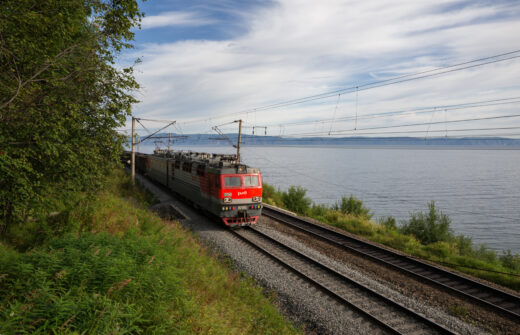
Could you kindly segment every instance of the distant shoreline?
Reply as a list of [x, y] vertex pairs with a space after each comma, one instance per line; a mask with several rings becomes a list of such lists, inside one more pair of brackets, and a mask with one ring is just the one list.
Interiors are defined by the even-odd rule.
[[[289, 147], [312, 148], [327, 148], [350, 149], [375, 149], [406, 150], [412, 150], [416, 149], [425, 150], [520, 150], [520, 146], [511, 146], [475, 145], [468, 145], [464, 146], [448, 145], [443, 146], [441, 145], [405, 145], [401, 146], [395, 145], [337, 145], [310, 144], [294, 145], [285, 144], [275, 145], [271, 144], [261, 145], [254, 144], [252, 145], [244, 144], [243, 147], [268, 147], [272, 146], [281, 147]], [[194, 146], [209, 146], [207, 145], [193, 145]], [[220, 148], [220, 145], [215, 146]]]
[[[418, 144], [402, 145], [381, 144], [379, 145], [363, 145], [329, 144], [277, 144], [273, 143], [265, 144], [253, 144], [243, 143], [242, 148], [253, 147], [272, 147], [307, 148], [326, 148], [349, 149], [378, 149], [401, 150], [415, 150], [413, 149], [422, 150], [520, 150], [520, 146], [509, 146], [487, 145], [422, 145]], [[198, 143], [176, 143], [171, 147], [175, 148], [180, 146], [201, 147], [213, 147], [217, 148], [228, 147], [230, 144]], [[147, 145], [142, 143], [141, 146], [150, 147], [155, 145], [153, 144]]]
[[[293, 138], [277, 136], [263, 136], [242, 134], [242, 145], [245, 147], [293, 147], [326, 148], [365, 149], [403, 149], [408, 150], [412, 149], [423, 150], [520, 150], [520, 139], [495, 137], [491, 138], [474, 137], [454, 138], [430, 138], [406, 137], [354, 137], [332, 138], [327, 137], [307, 138]], [[174, 147], [185, 146], [192, 146], [223, 147], [230, 146], [229, 141], [217, 141], [220, 139], [226, 138], [236, 144], [236, 140], [237, 134], [227, 134], [223, 137], [205, 134], [190, 134], [184, 135], [172, 134], [173, 144]], [[158, 142], [162, 145], [167, 145], [169, 134], [158, 134], [152, 138], [163, 140]], [[179, 135], [178, 139], [174, 138]]]

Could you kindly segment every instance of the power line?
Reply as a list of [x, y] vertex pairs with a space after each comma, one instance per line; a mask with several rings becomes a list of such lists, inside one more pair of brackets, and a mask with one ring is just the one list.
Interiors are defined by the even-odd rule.
[[520, 58], [520, 55], [513, 55], [520, 52], [520, 49], [496, 55], [464, 62], [434, 69], [414, 73], [382, 80], [349, 87], [342, 89], [285, 101], [273, 104], [232, 113], [225, 114], [207, 119], [201, 119], [189, 120], [182, 122], [183, 124], [194, 123], [231, 116], [267, 110], [324, 99], [341, 94], [363, 91], [372, 89], [396, 84], [440, 75], [477, 67], [514, 59]]
[[[313, 95], [266, 106], [243, 111], [239, 113], [242, 113], [254, 111], [260, 111], [285, 106], [292, 104], [312, 101], [316, 99], [323, 99], [340, 94], [351, 93], [357, 91], [365, 90], [373, 88], [380, 87], [412, 80], [420, 79], [442, 74], [490, 64], [520, 57], [520, 55], [505, 58], [456, 69], [453, 68], [478, 62], [510, 55], [520, 52], [520, 48], [518, 50], [465, 62], [429, 70], [414, 73], [382, 80], [358, 85], [334, 91], [327, 92], [317, 95]], [[421, 76], [425, 74], [448, 69], [452, 69], [451, 70], [424, 76]], [[413, 77], [415, 76], [419, 76], [421, 77]]]
[[[397, 134], [405, 134], [424, 133], [426, 130], [414, 130], [412, 131], [402, 131], [380, 132], [360, 133], [339, 137], [331, 137], [335, 139], [357, 139], [368, 140], [372, 139], [376, 141], [380, 140], [383, 137], [388, 134], [396, 135]], [[445, 138], [461, 138], [463, 135], [452, 134], [450, 133], [473, 131], [484, 131], [507, 130], [515, 130], [520, 129], [520, 127], [497, 127], [493, 128], [480, 128], [458, 129], [448, 129], [449, 135], [435, 136], [430, 136], [426, 139]], [[475, 134], [471, 134], [470, 137], [464, 136], [465, 138], [474, 138], [481, 136], [487, 137], [490, 136], [498, 137], [503, 136], [516, 136], [520, 133], [496, 133], [492, 134], [486, 133], [479, 133]], [[284, 136], [277, 136], [281, 139], [291, 139], [291, 141], [309, 141], [312, 136], [298, 138], [298, 137], [293, 138], [288, 135]], [[260, 136], [254, 137], [255, 142], [262, 141], [270, 141], [273, 139]], [[419, 140], [423, 137], [409, 137], [403, 138], [393, 137], [389, 137], [390, 139], [395, 140], [400, 139], [407, 140], [414, 139]], [[444, 129], [439, 130], [430, 130], [429, 133], [445, 133]], [[378, 135], [381, 137], [362, 137], [365, 135]], [[315, 137], [318, 139], [325, 139], [330, 138], [327, 136], [325, 137]]]
[[[457, 104], [422, 107], [412, 109], [379, 113], [365, 114], [361, 116], [358, 116], [358, 120], [368, 119], [372, 119], [391, 116], [413, 114], [431, 113], [437, 110], [444, 110], [448, 111], [467, 109], [471, 108], [486, 107], [510, 104], [520, 103], [520, 97], [512, 97], [510, 98], [506, 98], [464, 103]], [[333, 121], [337, 122], [356, 119], [354, 114], [350, 116], [341, 117], [333, 119], [321, 119], [309, 120], [285, 123], [267, 124], [271, 126], [278, 125], [290, 126], [317, 123], [327, 123]], [[506, 101], [508, 100], [514, 100], [512, 101]]]
[[[496, 127], [492, 128], [477, 128], [453, 129], [449, 129], [446, 131], [451, 132], [456, 132], [479, 131], [501, 130], [505, 130], [520, 129], [520, 127]], [[361, 133], [356, 133], [356, 136], [369, 135], [375, 135], [396, 134], [419, 133], [423, 133], [426, 131], [422, 130], [414, 130], [412, 131], [399, 131], [383, 132]], [[437, 132], [446, 132], [445, 128], [440, 130], [429, 130], [428, 132], [432, 133]]]
[[139, 118], [135, 118], [135, 120], [140, 121], [140, 120], [145, 121], [155, 122], [162, 123], [166, 123], [170, 124], [173, 122], [170, 120], [165, 120], [151, 119]]
[[[477, 121], [483, 120], [500, 119], [509, 118], [520, 117], [520, 114], [514, 114], [512, 115], [505, 115], [488, 117], [474, 118], [453, 120], [445, 121], [427, 122], [406, 124], [387, 126], [383, 126], [363, 128], [355, 130], [353, 129], [341, 130], [337, 130], [330, 132], [336, 135], [340, 135], [346, 132], [351, 132], [349, 133], [365, 130], [370, 130], [383, 129], [396, 128], [425, 125], [455, 123]], [[310, 132], [308, 133], [293, 133], [284, 136], [310, 136], [322, 134], [329, 134], [325, 132]]]
[[[421, 137], [385, 137], [381, 136], [377, 137], [364, 137], [356, 135], [350, 135], [339, 137], [332, 137], [335, 139], [357, 139], [365, 141], [373, 140], [374, 141], [379, 141], [382, 139], [388, 139], [394, 141], [408, 141], [413, 140], [418, 141], [420, 140], [425, 141], [433, 139], [455, 138], [460, 139], [477, 139], [487, 137], [493, 137], [503, 139], [514, 139], [510, 137], [520, 136], [520, 133], [516, 132], [517, 133], [496, 133], [492, 134], [486, 133], [479, 133], [468, 135], [459, 135], [455, 134], [432, 136], [428, 136], [427, 138]], [[299, 141], [304, 142], [316, 136], [309, 136], [307, 137], [299, 137], [295, 138], [287, 137], [281, 137], [284, 138], [291, 138], [291, 143]], [[374, 133], [374, 135], [385, 135], [386, 131], [381, 133]], [[328, 136], [326, 137], [316, 137], [319, 139], [325, 139], [329, 138]], [[426, 131], [418, 131], [418, 133], [423, 133]], [[407, 132], [398, 132], [404, 134]], [[258, 137], [257, 141], [262, 138]]]

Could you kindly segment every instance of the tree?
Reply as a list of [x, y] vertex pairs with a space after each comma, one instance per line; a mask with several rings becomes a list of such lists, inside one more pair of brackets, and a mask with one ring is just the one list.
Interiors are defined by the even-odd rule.
[[117, 158], [121, 150], [123, 139], [114, 129], [122, 125], [136, 100], [131, 93], [139, 87], [134, 79], [132, 67], [118, 69], [115, 65], [116, 58], [123, 49], [133, 47], [130, 43], [134, 35], [130, 28], [139, 25], [142, 15], [135, 0], [2, 0], [0, 9], [0, 233], [10, 224], [23, 221], [29, 216], [41, 215], [52, 209], [47, 194], [56, 193], [65, 198], [68, 192], [93, 190], [98, 186], [100, 178]]

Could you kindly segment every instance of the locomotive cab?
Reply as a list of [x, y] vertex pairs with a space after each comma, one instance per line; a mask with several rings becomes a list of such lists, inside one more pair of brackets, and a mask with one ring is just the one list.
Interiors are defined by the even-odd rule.
[[262, 203], [262, 178], [260, 172], [250, 168], [242, 173], [224, 174], [220, 175], [220, 186], [221, 217], [226, 225], [240, 226], [254, 224], [256, 223], [261, 213]]

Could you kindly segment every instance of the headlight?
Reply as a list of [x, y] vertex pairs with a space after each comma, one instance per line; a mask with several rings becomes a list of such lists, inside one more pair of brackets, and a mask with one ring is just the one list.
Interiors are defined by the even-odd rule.
[[261, 202], [262, 198], [257, 196], [256, 196], [252, 198], [252, 201], [255, 202]]
[[231, 203], [232, 202], [232, 198], [227, 197], [223, 199], [224, 201], [224, 203]]

